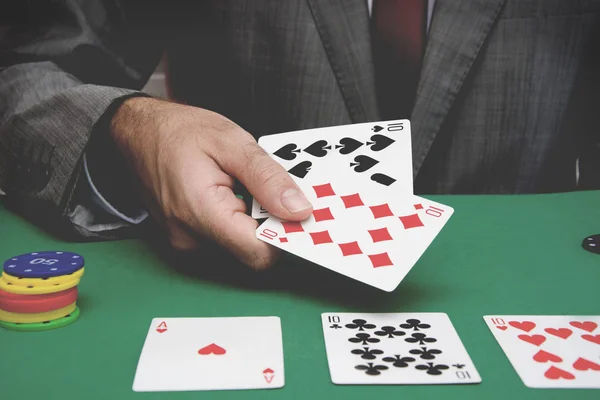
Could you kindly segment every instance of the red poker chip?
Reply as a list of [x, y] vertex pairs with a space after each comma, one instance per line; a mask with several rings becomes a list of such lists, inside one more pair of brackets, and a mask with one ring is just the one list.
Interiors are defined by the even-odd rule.
[[77, 285], [67, 290], [60, 292], [47, 294], [35, 295], [14, 294], [0, 290], [0, 310], [16, 313], [40, 313], [47, 312], [63, 308], [77, 301], [78, 293]]

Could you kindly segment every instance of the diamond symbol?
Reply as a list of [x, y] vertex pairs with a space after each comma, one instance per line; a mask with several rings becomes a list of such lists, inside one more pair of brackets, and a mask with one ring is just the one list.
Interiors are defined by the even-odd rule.
[[423, 209], [423, 208], [422, 204], [418, 203], [420, 204], [415, 204], [414, 207], [417, 211], [418, 210]]
[[348, 208], [360, 206], [364, 205], [364, 204], [358, 193], [354, 194], [345, 196], [341, 196], [342, 201], [343, 201], [346, 208]]
[[404, 226], [405, 229], [408, 229], [417, 227], [424, 226], [418, 214], [412, 214], [410, 215], [398, 217]]
[[27, 269], [25, 270], [23, 271], [25, 272], [32, 272], [32, 269]]
[[52, 268], [49, 270], [54, 271], [58, 270], [56, 269], [58, 268]]
[[333, 243], [333, 241], [330, 236], [328, 231], [326, 229], [325, 231], [315, 232], [310, 233], [310, 235], [315, 245], [320, 244], [329, 243]]
[[283, 238], [279, 238], [280, 242], [283, 243], [287, 243], [288, 241], [289, 240], [285, 237], [281, 237]]
[[371, 261], [374, 268], [376, 268], [384, 266], [389, 266], [393, 265], [393, 264], [388, 255], [386, 251], [385, 253], [376, 254], [372, 255], [368, 255]]
[[333, 220], [334, 218], [329, 207], [321, 209], [315, 210], [312, 212], [316, 222], [318, 222], [328, 220]]
[[371, 236], [373, 240], [373, 242], [378, 242], [382, 241], [391, 240], [393, 239], [390, 234], [387, 228], [385, 226], [384, 228], [372, 230], [368, 230], [368, 231]]
[[304, 230], [300, 222], [282, 222], [282, 226], [284, 229], [285, 233], [303, 232]]
[[373, 214], [376, 219], [385, 217], [389, 216], [393, 216], [393, 214], [387, 203], [379, 205], [369, 207], [371, 210]]
[[10, 268], [14, 268], [17, 266], [15, 265], [9, 265], [6, 267]]
[[336, 195], [335, 194], [335, 193], [331, 185], [332, 184], [327, 183], [327, 184], [313, 186], [313, 188], [316, 194], [317, 198], [319, 198]]
[[338, 244], [344, 256], [348, 256], [352, 255], [361, 254], [363, 253], [358, 244], [359, 243], [355, 241], [353, 242]]

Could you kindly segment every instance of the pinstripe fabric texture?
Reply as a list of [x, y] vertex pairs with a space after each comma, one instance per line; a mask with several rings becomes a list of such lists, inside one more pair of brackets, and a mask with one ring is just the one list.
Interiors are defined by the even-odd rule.
[[[141, 89], [166, 48], [173, 92], [178, 100], [225, 114], [257, 137], [284, 131], [376, 120], [380, 119], [375, 92], [367, 0], [286, 0], [167, 2], [141, 6], [127, 1], [67, 0], [44, 2], [28, 22], [0, 32], [0, 188], [38, 222], [49, 226], [51, 220], [69, 226], [84, 236], [106, 235], [101, 226], [116, 226], [82, 197], [81, 158], [97, 121], [112, 102]], [[438, 0], [434, 9], [415, 106], [412, 114], [415, 187], [416, 193], [532, 193], [580, 189], [575, 179], [575, 161], [584, 157], [587, 188], [599, 187], [598, 152], [589, 150], [600, 139], [595, 116], [600, 109], [588, 103], [597, 98], [599, 74], [586, 74], [589, 84], [572, 91], [582, 71], [595, 67], [598, 58], [591, 57], [594, 30], [600, 23], [600, 0]], [[594, 121], [572, 128], [569, 121]]]

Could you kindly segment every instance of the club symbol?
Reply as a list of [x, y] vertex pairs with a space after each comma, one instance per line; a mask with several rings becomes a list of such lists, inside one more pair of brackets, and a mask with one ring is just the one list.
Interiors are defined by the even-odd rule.
[[334, 329], [335, 329], [335, 330], [343, 328], [342, 327], [342, 326], [336, 323], [332, 325], [329, 327]]
[[303, 150], [305, 152], [312, 155], [316, 157], [322, 157], [326, 156], [331, 147], [326, 140], [318, 140]]
[[367, 363], [367, 365], [359, 365], [355, 366], [355, 369], [362, 370], [368, 375], [374, 375], [372, 376], [380, 375], [382, 370], [387, 370], [388, 368], [387, 366], [381, 365], [374, 365], [374, 363]]
[[362, 319], [354, 319], [351, 324], [346, 324], [346, 327], [350, 329], [358, 329], [359, 331], [363, 331], [366, 329], [373, 329], [377, 327], [373, 324], [368, 324], [366, 320]]
[[424, 345], [427, 343], [433, 343], [437, 341], [435, 338], [427, 337], [427, 335], [422, 333], [413, 333], [411, 338], [406, 338], [405, 341], [409, 343], [417, 343], [420, 345]]
[[361, 358], [371, 360], [376, 359], [376, 355], [380, 355], [384, 353], [383, 351], [378, 349], [374, 349], [370, 350], [368, 347], [364, 347], [361, 351], [361, 349], [355, 349], [351, 351], [352, 354], [361, 355]]
[[346, 155], [351, 153], [363, 145], [363, 143], [353, 138], [347, 137], [340, 139], [339, 145], [335, 145], [335, 149], [339, 149], [340, 154]]
[[360, 173], [368, 170], [374, 166], [375, 165], [379, 163], [380, 162], [368, 156], [364, 155], [359, 155], [354, 158], [354, 162], [351, 162], [349, 166], [354, 167], [354, 171]]
[[393, 338], [397, 336], [401, 336], [405, 335], [405, 331], [396, 330], [396, 328], [392, 326], [383, 326], [385, 327], [381, 327], [381, 330], [375, 332], [375, 335], [380, 336], [386, 336], [389, 338]]
[[313, 164], [309, 161], [303, 161], [293, 167], [289, 170], [287, 172], [301, 179], [302, 179], [306, 176], [310, 169], [312, 165]]
[[421, 329], [427, 329], [432, 327], [428, 324], [421, 323], [421, 321], [417, 319], [408, 319], [407, 318], [406, 323], [400, 324], [400, 327], [404, 329], [415, 329], [413, 330], [418, 331]]
[[436, 349], [432, 349], [428, 350], [426, 347], [422, 347], [421, 350], [417, 349], [410, 350], [409, 353], [415, 355], [419, 355], [420, 359], [431, 360], [435, 359], [435, 355], [441, 354], [443, 352], [440, 350]]
[[461, 364], [459, 363], [457, 364], [453, 364], [452, 366], [458, 369], [461, 369], [465, 367], [465, 364]]
[[367, 141], [366, 145], [371, 147], [369, 148], [373, 151], [378, 151], [382, 150], [386, 148], [395, 142], [396, 141], [386, 136], [379, 134], [377, 134], [370, 137], [371, 141]]
[[394, 367], [404, 368], [409, 366], [408, 362], [412, 362], [416, 361], [414, 358], [410, 357], [401, 357], [401, 355], [395, 355], [392, 357], [387, 357], [383, 358], [384, 363], [385, 362], [391, 362]]
[[349, 338], [348, 340], [353, 343], [359, 343], [363, 345], [364, 346], [368, 346], [369, 343], [376, 343], [380, 342], [380, 339], [376, 338], [372, 338], [370, 334], [366, 333], [357, 333], [354, 338]]
[[276, 156], [285, 160], [290, 161], [296, 158], [298, 153], [302, 152], [301, 151], [296, 144], [292, 143], [291, 143], [282, 147], [273, 153]]
[[430, 362], [429, 362], [425, 364], [427, 365], [421, 364], [423, 365], [417, 365], [415, 368], [419, 370], [425, 370], [427, 374], [432, 375], [441, 375], [443, 370], [449, 369], [450, 368], [446, 365], [440, 364], [434, 365], [434, 363]]

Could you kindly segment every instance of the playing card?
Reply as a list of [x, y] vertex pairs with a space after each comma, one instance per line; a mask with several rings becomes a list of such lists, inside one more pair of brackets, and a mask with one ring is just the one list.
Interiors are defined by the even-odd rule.
[[246, 317], [224, 318], [157, 318], [153, 319], [142, 350], [135, 376], [133, 386], [133, 391], [179, 391], [278, 388], [284, 386], [284, 366], [281, 327], [279, 317]]
[[372, 191], [362, 192], [339, 188], [337, 184], [324, 183], [313, 187], [305, 193], [314, 206], [313, 215], [301, 222], [286, 222], [272, 216], [257, 228], [256, 234], [259, 239], [336, 272], [386, 291], [394, 290], [415, 264], [441, 230], [453, 213], [453, 208], [420, 197], [411, 195], [392, 201], [382, 200]]
[[332, 382], [338, 384], [464, 384], [481, 382], [481, 378], [447, 315], [443, 313], [375, 313], [369, 314], [347, 313], [323, 313], [322, 320], [327, 356]]
[[[333, 182], [361, 187], [365, 190], [372, 190], [381, 193], [388, 193], [392, 197], [413, 193], [411, 137], [410, 120], [395, 120], [372, 123], [354, 124], [304, 130], [264, 136], [259, 139], [258, 143], [272, 158], [286, 169], [292, 178], [303, 191], [319, 180], [326, 178]], [[255, 218], [266, 218], [270, 215], [254, 198], [251, 215]]]
[[600, 316], [535, 316], [527, 315], [513, 316], [501, 315], [499, 316], [484, 316], [485, 321], [504, 352], [525, 385], [532, 388], [600, 388]]

